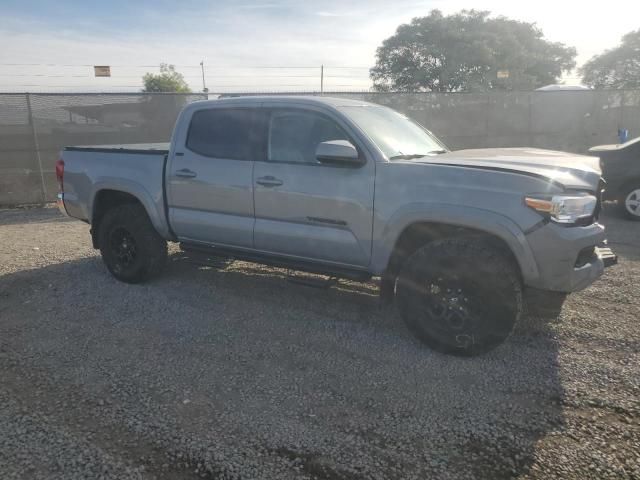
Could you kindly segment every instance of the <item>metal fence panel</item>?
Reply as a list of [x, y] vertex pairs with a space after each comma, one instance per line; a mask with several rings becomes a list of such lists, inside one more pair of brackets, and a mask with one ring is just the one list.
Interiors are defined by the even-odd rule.
[[[621, 106], [620, 125], [626, 128], [637, 128], [640, 123], [640, 90], [628, 90], [623, 92]], [[635, 132], [629, 132], [639, 136], [640, 132], [636, 129]]]
[[178, 114], [185, 104], [207, 98], [201, 94], [34, 94], [6, 95], [0, 94], [0, 205], [35, 203], [54, 200], [57, 190], [55, 175], [55, 163], [62, 148], [68, 145], [80, 145], [157, 142], [168, 141]]
[[12, 204], [43, 201], [40, 173], [35, 154], [36, 150], [27, 101], [27, 96], [23, 94], [0, 94], [0, 204]]
[[[541, 92], [440, 93], [338, 93], [326, 95], [346, 97], [385, 105], [402, 112], [426, 126], [454, 149], [493, 147], [528, 146], [584, 153], [590, 146], [617, 142], [617, 129], [628, 128], [631, 138], [640, 135], [640, 90], [632, 91], [563, 91]], [[177, 114], [186, 103], [206, 98], [203, 94], [138, 94], [0, 94], [0, 205], [35, 203], [54, 200], [57, 189], [54, 176], [54, 166], [61, 149], [67, 145], [168, 142]]]
[[618, 127], [630, 130], [630, 138], [640, 135], [640, 91], [592, 91], [505, 92], [475, 93], [396, 93], [336, 94], [340, 96], [378, 103], [397, 109], [425, 125], [454, 149], [473, 148], [527, 146], [584, 153], [593, 145], [616, 143]]

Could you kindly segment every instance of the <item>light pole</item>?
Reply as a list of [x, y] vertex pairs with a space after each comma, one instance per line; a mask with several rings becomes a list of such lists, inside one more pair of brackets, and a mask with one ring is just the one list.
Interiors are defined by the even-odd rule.
[[208, 90], [205, 83], [204, 60], [203, 62], [203, 59], [200, 63], [202, 74], [203, 93], [208, 93]]

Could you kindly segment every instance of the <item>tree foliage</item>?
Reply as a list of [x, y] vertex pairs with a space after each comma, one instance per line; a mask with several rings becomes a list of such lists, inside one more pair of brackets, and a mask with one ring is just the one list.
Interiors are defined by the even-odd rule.
[[375, 66], [370, 69], [370, 76], [374, 82], [374, 88], [380, 91], [434, 91], [443, 92], [474, 91], [491, 89], [528, 90], [556, 82], [563, 72], [575, 67], [576, 48], [546, 40], [540, 30], [533, 24], [513, 20], [503, 17], [491, 18], [487, 11], [465, 10], [445, 17], [439, 10], [432, 10], [428, 16], [415, 18], [410, 23], [399, 26], [395, 34], [389, 38], [377, 49]]
[[606, 88], [627, 89], [640, 88], [640, 30], [630, 32], [623, 36], [621, 44], [615, 48], [606, 51], [591, 58], [580, 70], [584, 83], [595, 88]]
[[152, 73], [146, 73], [143, 77], [143, 81], [144, 87], [142, 91], [149, 93], [165, 92], [180, 93], [190, 93], [191, 91], [184, 79], [183, 75], [176, 71], [174, 65], [163, 64], [160, 65], [160, 73], [156, 74]]

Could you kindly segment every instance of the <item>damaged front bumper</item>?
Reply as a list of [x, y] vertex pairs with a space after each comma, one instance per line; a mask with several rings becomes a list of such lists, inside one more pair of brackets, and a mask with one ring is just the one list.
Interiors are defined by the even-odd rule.
[[550, 224], [528, 235], [528, 240], [537, 262], [540, 277], [530, 282], [527, 286], [539, 289], [570, 293], [587, 288], [603, 274], [605, 268], [617, 264], [617, 256], [606, 243], [604, 226], [597, 224], [593, 224], [589, 226], [568, 228]]

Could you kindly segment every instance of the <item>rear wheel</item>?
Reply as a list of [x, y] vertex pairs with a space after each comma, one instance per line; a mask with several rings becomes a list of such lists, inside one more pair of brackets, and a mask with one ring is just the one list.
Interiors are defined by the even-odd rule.
[[115, 278], [128, 283], [138, 283], [149, 279], [158, 274], [166, 262], [167, 256], [167, 245], [165, 240], [159, 236], [149, 219], [143, 207], [137, 204], [126, 204], [115, 207], [106, 212], [99, 225], [98, 242], [104, 263]]
[[396, 298], [402, 316], [409, 329], [428, 346], [440, 352], [464, 356], [478, 355], [496, 347], [509, 336], [522, 311], [522, 287], [515, 267], [503, 253], [479, 239], [469, 237], [439, 240], [430, 243], [419, 249], [407, 259], [398, 278], [396, 289]]
[[640, 182], [627, 187], [623, 190], [621, 195], [618, 200], [618, 203], [622, 211], [626, 217], [633, 220], [640, 221]]

